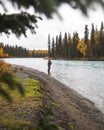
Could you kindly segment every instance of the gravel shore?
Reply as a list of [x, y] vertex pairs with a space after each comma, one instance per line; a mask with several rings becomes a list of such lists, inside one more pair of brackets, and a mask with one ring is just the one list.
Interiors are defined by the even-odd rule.
[[62, 126], [63, 130], [104, 130], [104, 115], [101, 111], [96, 108], [94, 103], [87, 99], [83, 97], [75, 91], [71, 89], [67, 86], [55, 79], [50, 75], [44, 73], [37, 70], [32, 69], [21, 66], [14, 66], [17, 70], [17, 75], [23, 78], [29, 77], [32, 78], [39, 80], [44, 86], [45, 91], [49, 92], [51, 96], [51, 97], [46, 96], [46, 97], [43, 98], [43, 102], [44, 104], [50, 100], [56, 103], [58, 107], [56, 107], [58, 108], [53, 110], [55, 115], [55, 120]]

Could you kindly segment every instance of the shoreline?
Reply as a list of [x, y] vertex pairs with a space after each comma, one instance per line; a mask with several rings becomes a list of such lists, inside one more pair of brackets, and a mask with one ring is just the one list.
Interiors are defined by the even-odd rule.
[[[44, 73], [37, 70], [25, 67], [24, 66], [12, 65], [14, 67], [18, 70], [18, 76], [22, 76], [27, 77], [25, 76], [39, 80], [45, 87], [45, 91], [48, 91], [51, 95], [52, 100], [57, 104], [60, 106], [60, 110], [58, 110], [56, 114], [58, 113], [60, 115], [57, 115], [60, 120], [61, 118], [67, 122], [68, 122], [68, 120], [72, 122], [73, 125], [74, 123], [75, 128], [72, 130], [103, 130], [104, 128], [104, 114], [97, 108], [93, 102], [88, 99], [84, 98], [83, 96], [79, 94], [75, 91], [62, 83], [56, 79], [55, 79], [50, 75]], [[63, 130], [67, 130], [69, 129], [65, 129]], [[47, 100], [49, 99], [44, 99]], [[63, 119], [62, 117], [63, 115]]]

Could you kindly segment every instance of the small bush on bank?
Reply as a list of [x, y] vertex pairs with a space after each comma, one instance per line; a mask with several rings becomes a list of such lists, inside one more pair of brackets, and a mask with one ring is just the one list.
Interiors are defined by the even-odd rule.
[[10, 94], [11, 91], [18, 89], [19, 93], [22, 95], [26, 94], [25, 93], [24, 89], [21, 83], [16, 80], [14, 76], [11, 72], [11, 65], [7, 63], [6, 63], [2, 60], [0, 60], [0, 96], [4, 97], [10, 102], [12, 102], [12, 98], [13, 99]]

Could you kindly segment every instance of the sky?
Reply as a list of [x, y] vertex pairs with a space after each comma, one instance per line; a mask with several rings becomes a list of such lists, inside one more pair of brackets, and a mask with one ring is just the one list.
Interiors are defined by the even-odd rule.
[[[53, 15], [53, 19], [48, 19], [44, 16], [42, 15], [43, 20], [39, 20], [37, 24], [38, 28], [36, 30], [36, 34], [31, 34], [31, 33], [29, 30], [27, 33], [27, 38], [23, 36], [20, 37], [20, 39], [16, 38], [16, 36], [14, 35], [10, 35], [9, 38], [4, 34], [0, 35], [0, 42], [3, 42], [4, 44], [15, 45], [21, 46], [25, 48], [33, 50], [34, 49], [47, 49], [48, 43], [48, 34], [50, 34], [51, 38], [56, 36], [57, 34], [58, 36], [61, 31], [63, 36], [65, 32], [72, 34], [71, 35], [72, 37], [73, 33], [77, 31], [79, 35], [79, 36], [81, 39], [84, 35], [84, 30], [86, 23], [88, 26], [90, 32], [91, 25], [93, 22], [96, 28], [96, 25], [99, 30], [102, 20], [104, 23], [104, 10], [102, 10], [100, 6], [95, 6], [96, 8], [96, 10], [89, 10], [88, 14], [90, 15], [87, 17], [82, 14], [80, 10], [76, 9], [72, 9], [69, 5], [65, 4], [64, 4], [60, 7], [59, 7], [58, 11], [61, 16], [62, 19], [61, 19], [55, 14]], [[8, 6], [9, 10], [9, 13], [14, 13], [18, 10], [14, 10], [14, 8], [11, 8], [9, 4]], [[33, 10], [31, 9], [29, 10], [27, 10], [31, 13]], [[38, 13], [37, 15], [39, 15]]]

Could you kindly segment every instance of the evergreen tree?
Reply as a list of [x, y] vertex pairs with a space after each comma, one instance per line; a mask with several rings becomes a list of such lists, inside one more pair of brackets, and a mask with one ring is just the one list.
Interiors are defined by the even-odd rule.
[[66, 58], [66, 60], [69, 56], [68, 44], [68, 40], [67, 33], [65, 33], [63, 41], [63, 46], [64, 54], [64, 58]]
[[89, 41], [88, 36], [89, 34], [88, 25], [85, 25], [85, 30], [84, 35], [85, 33], [84, 38], [84, 42], [87, 46]]
[[99, 38], [100, 42], [99, 40], [100, 44], [100, 56], [104, 56], [104, 30], [103, 32], [104, 27], [103, 22], [101, 22], [100, 35], [100, 40]]
[[95, 40], [95, 44], [94, 48], [95, 52], [95, 57], [99, 57], [100, 53], [99, 55], [100, 50], [99, 52], [100, 49], [99, 46], [100, 48], [99, 43], [99, 38], [100, 40], [99, 35], [100, 37], [99, 32], [96, 25], [95, 35], [94, 40]]
[[77, 32], [73, 33], [73, 34], [71, 46], [71, 50], [72, 48], [71, 52], [71, 56], [72, 58], [76, 58], [80, 57], [80, 53], [78, 49], [77, 48], [79, 40], [79, 37]]
[[76, 31], [75, 36], [75, 57], [78, 58], [82, 57], [82, 56], [80, 52], [77, 48], [78, 44], [80, 39], [78, 33]]
[[55, 47], [54, 38], [52, 38], [52, 47], [51, 51], [52, 49], [51, 56], [51, 57], [55, 58]]
[[95, 38], [94, 40], [95, 34], [94, 24], [92, 24], [91, 34], [90, 38], [90, 42], [89, 47], [90, 51], [88, 52], [91, 54], [89, 54], [92, 59], [95, 55], [95, 51], [94, 49], [95, 43]]
[[86, 43], [87, 49], [87, 56], [88, 58], [89, 50], [89, 40], [88, 35], [89, 37], [89, 32], [88, 25], [85, 25], [84, 40], [85, 45]]
[[63, 47], [62, 36], [61, 31], [59, 35], [58, 46], [58, 56], [59, 58], [63, 56]]
[[55, 47], [55, 57], [58, 57], [58, 45], [59, 41], [58, 40], [58, 36], [56, 36], [56, 39], [55, 44], [56, 42]]
[[50, 48], [51, 43], [50, 38], [50, 33], [48, 36], [48, 57], [52, 56], [51, 55], [51, 46]]
[[71, 56], [71, 47], [72, 39], [71, 41], [71, 36], [68, 32], [68, 57], [70, 60]]

